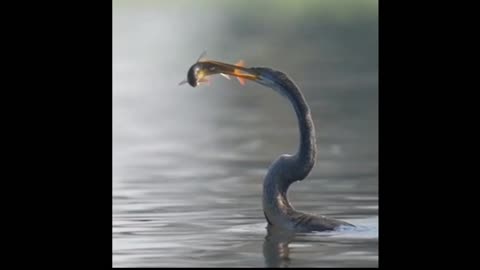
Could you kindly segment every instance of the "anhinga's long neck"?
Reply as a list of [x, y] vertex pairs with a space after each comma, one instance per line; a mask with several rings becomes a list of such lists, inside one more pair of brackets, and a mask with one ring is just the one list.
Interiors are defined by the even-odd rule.
[[290, 220], [293, 216], [295, 211], [287, 199], [287, 191], [289, 186], [296, 181], [305, 179], [312, 169], [315, 163], [316, 153], [316, 147], [315, 130], [309, 107], [303, 95], [295, 84], [283, 73], [279, 73], [277, 83], [272, 88], [288, 99], [291, 103], [297, 117], [300, 136], [300, 142], [298, 150], [296, 154], [291, 156], [287, 155], [283, 155], [276, 160], [271, 166], [265, 178], [263, 194], [263, 202], [265, 215], [269, 222], [274, 224], [285, 223], [286, 219]]
[[306, 178], [314, 166], [316, 157], [316, 144], [315, 129], [311, 114], [310, 109], [303, 95], [297, 87], [291, 82], [290, 83], [295, 87], [289, 88], [287, 95], [290, 94], [289, 98], [296, 113], [300, 135], [300, 141], [298, 151], [293, 157], [295, 166], [292, 172], [293, 174], [294, 181], [298, 180], [302, 180]]
[[280, 181], [287, 183], [286, 189], [292, 183], [298, 180], [302, 180], [306, 178], [312, 169], [315, 163], [317, 149], [316, 148], [315, 128], [312, 118], [310, 109], [303, 95], [299, 89], [287, 76], [280, 72], [284, 76], [279, 76], [280, 79], [275, 90], [281, 94], [289, 100], [296, 114], [300, 137], [299, 147], [296, 154], [294, 155], [282, 164], [283, 170], [282, 169], [283, 174]]

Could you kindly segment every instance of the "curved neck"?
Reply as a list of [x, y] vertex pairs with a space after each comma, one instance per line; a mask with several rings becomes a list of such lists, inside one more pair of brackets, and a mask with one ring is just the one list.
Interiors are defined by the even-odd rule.
[[292, 105], [297, 117], [300, 136], [300, 141], [297, 153], [294, 155], [283, 155], [272, 164], [265, 179], [263, 195], [264, 201], [264, 211], [269, 223], [277, 224], [278, 223], [284, 223], [286, 218], [292, 217], [294, 209], [289, 202], [286, 195], [288, 188], [293, 182], [305, 179], [308, 175], [315, 164], [316, 152], [316, 147], [315, 130], [309, 107], [302, 93], [294, 83], [284, 75], [274, 89], [288, 99]]
[[308, 175], [315, 164], [316, 154], [316, 141], [314, 124], [312, 118], [310, 109], [303, 95], [299, 89], [285, 74], [278, 85], [276, 90], [289, 100], [296, 114], [299, 131], [299, 146], [296, 154], [289, 158], [287, 164], [282, 164], [282, 166], [288, 170], [283, 170], [283, 174], [276, 182], [285, 182], [289, 184], [286, 187], [295, 181], [305, 179]]
[[294, 157], [295, 168], [293, 168], [293, 175], [294, 180], [302, 180], [306, 178], [315, 164], [316, 154], [316, 141], [314, 124], [311, 115], [310, 109], [303, 95], [295, 85], [295, 88], [291, 88], [289, 92], [291, 95], [289, 99], [291, 102], [297, 117], [300, 135], [300, 141], [298, 150]]

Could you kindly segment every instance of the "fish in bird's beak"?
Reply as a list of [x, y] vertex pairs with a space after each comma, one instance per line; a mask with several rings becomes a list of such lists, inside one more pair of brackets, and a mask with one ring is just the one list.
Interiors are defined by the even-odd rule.
[[201, 60], [204, 55], [204, 52], [199, 59], [195, 64], [191, 66], [187, 73], [187, 79], [179, 83], [180, 86], [186, 83], [190, 84], [193, 88], [202, 83], [209, 83], [208, 76], [219, 74], [228, 79], [230, 79], [229, 75], [236, 77], [240, 83], [245, 86], [246, 80], [258, 80], [258, 74], [253, 70], [245, 67], [243, 60], [238, 61], [235, 65], [214, 61], [204, 60], [206, 61]]

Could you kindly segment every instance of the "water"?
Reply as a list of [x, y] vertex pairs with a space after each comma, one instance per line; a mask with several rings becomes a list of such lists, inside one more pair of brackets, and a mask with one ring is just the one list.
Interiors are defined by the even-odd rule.
[[[112, 259], [114, 267], [365, 267], [378, 265], [378, 135], [377, 22], [376, 7], [368, 7], [369, 1], [350, 1], [339, 7], [328, 1], [305, 2], [315, 8], [282, 7], [290, 2], [278, 1], [275, 12], [268, 8], [268, 1], [236, 3], [232, 1], [203, 1], [113, 2], [113, 126]], [[288, 196], [297, 209], [342, 219], [357, 225], [357, 229], [325, 233], [291, 235], [267, 231], [261, 203], [262, 182], [268, 166], [278, 155], [295, 152], [298, 141], [298, 132], [295, 116], [288, 102], [275, 92], [253, 83], [242, 86], [237, 82], [214, 77], [211, 86], [193, 88], [176, 84], [185, 78], [187, 69], [205, 48], [212, 59], [233, 63], [242, 58], [248, 66], [267, 66], [287, 72], [302, 89], [312, 110], [317, 136], [318, 157], [316, 166], [306, 180], [293, 184]], [[313, 2], [327, 3], [317, 8]], [[357, 2], [363, 2], [367, 7], [357, 7]]]

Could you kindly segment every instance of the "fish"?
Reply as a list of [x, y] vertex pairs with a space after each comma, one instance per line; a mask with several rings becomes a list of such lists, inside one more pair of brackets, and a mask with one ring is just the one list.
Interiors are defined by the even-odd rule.
[[187, 73], [187, 78], [178, 84], [181, 85], [188, 83], [190, 86], [195, 87], [201, 84], [209, 84], [209, 80], [208, 77], [214, 75], [219, 74], [225, 78], [230, 80], [230, 76], [235, 76], [241, 85], [245, 85], [247, 79], [253, 80], [257, 79], [257, 75], [252, 73], [249, 69], [245, 67], [245, 64], [243, 60], [240, 60], [233, 65], [217, 61], [208, 60], [204, 59], [206, 52], [205, 50], [199, 57], [195, 63], [190, 67]]

